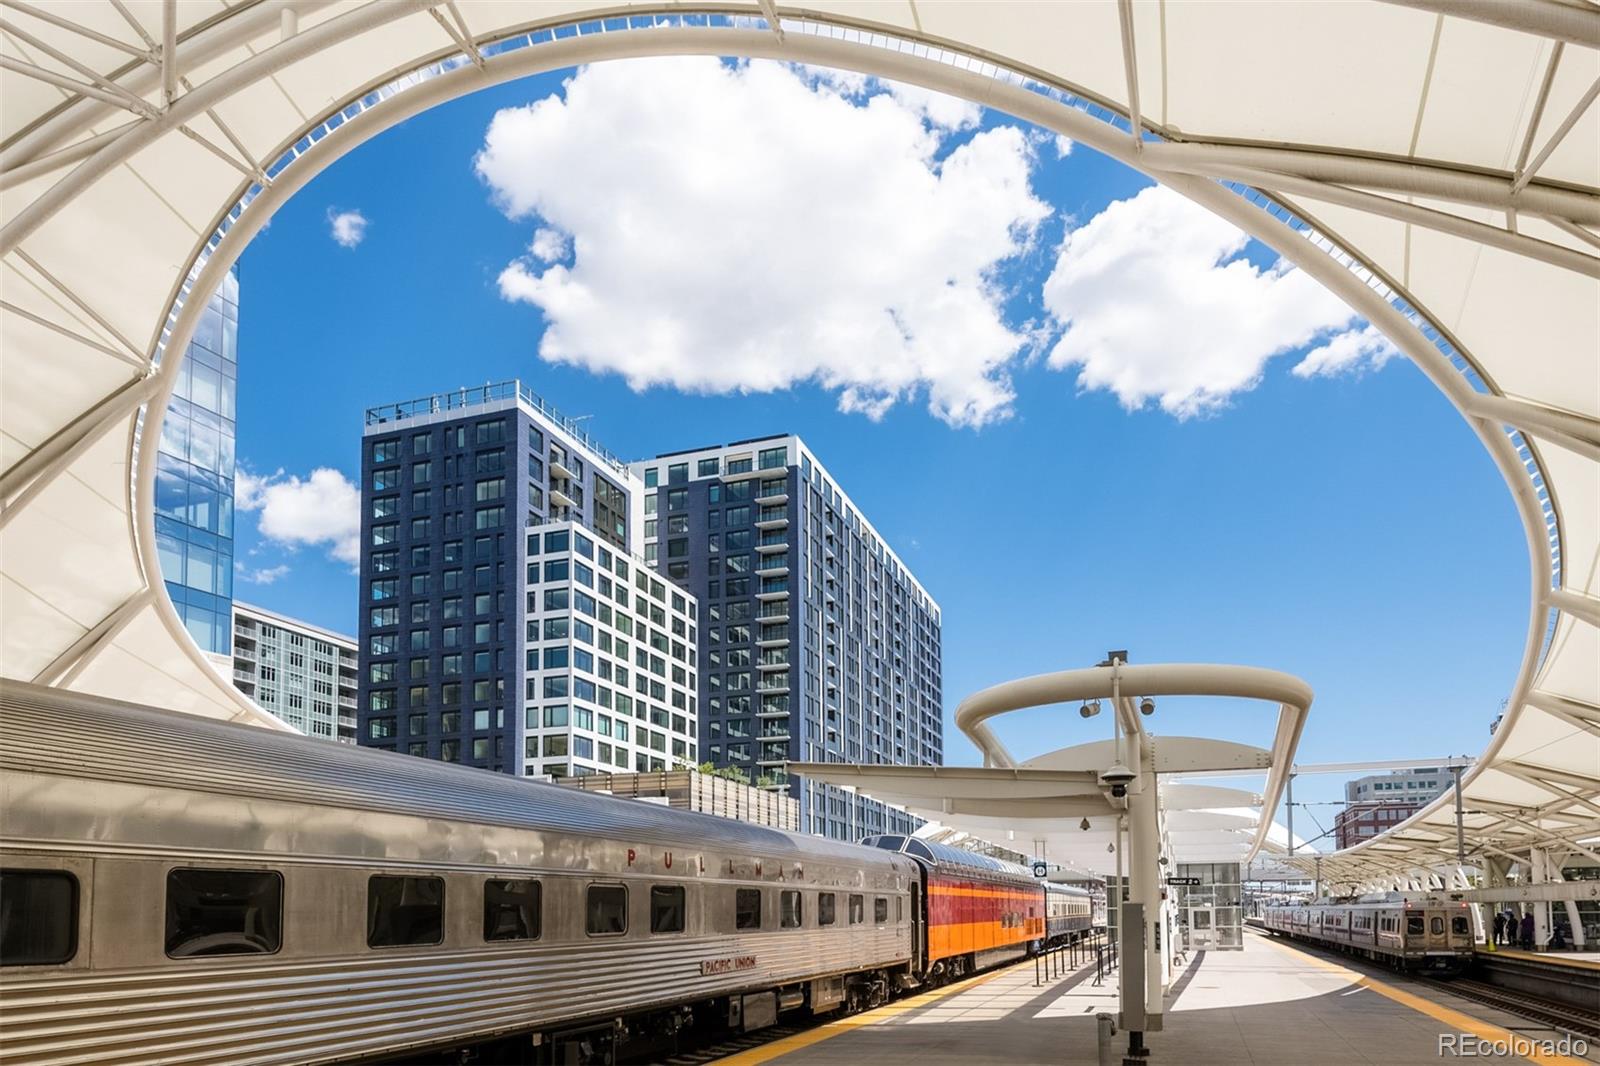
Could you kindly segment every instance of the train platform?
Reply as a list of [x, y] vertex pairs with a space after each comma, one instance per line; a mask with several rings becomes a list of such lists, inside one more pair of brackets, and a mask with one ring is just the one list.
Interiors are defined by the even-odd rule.
[[[1179, 970], [1168, 998], [1164, 1030], [1147, 1034], [1151, 1066], [1247, 1066], [1251, 1064], [1435, 1066], [1454, 1057], [1444, 1044], [1475, 1045], [1480, 1060], [1489, 1054], [1484, 1045], [1520, 1046], [1527, 1054], [1499, 1054], [1494, 1060], [1560, 1066], [1600, 1062], [1595, 1043], [1548, 1054], [1529, 1042], [1559, 1040], [1563, 1034], [1532, 1021], [1450, 994], [1441, 982], [1415, 980], [1352, 964], [1259, 935], [1247, 935], [1243, 951], [1197, 953]], [[1015, 1064], [1095, 1064], [1098, 1060], [1095, 1014], [1116, 1011], [1115, 974], [1096, 987], [1093, 968], [1037, 985], [1033, 964], [1024, 963], [789, 1036], [719, 1061], [727, 1066], [775, 1063], [785, 1066], [963, 1066], [983, 1062]], [[1120, 1062], [1127, 1038], [1118, 1033], [1113, 1061]]]
[[1525, 961], [1567, 966], [1581, 969], [1600, 970], [1600, 952], [1590, 951], [1533, 952], [1504, 947], [1498, 947], [1491, 951], [1482, 945], [1476, 947], [1476, 954], [1486, 958], [1504, 958], [1517, 959]]

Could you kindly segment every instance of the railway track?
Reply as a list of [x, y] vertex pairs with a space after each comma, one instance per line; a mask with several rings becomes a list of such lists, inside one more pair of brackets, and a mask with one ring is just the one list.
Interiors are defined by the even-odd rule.
[[1429, 984], [1451, 994], [1493, 1007], [1579, 1035], [1600, 1038], [1600, 1015], [1555, 1003], [1534, 995], [1512, 991], [1468, 978], [1422, 978]]

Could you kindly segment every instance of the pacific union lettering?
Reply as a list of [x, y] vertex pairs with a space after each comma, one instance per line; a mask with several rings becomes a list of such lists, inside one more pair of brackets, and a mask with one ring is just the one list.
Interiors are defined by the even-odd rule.
[[713, 975], [742, 970], [754, 969], [756, 965], [756, 958], [752, 955], [705, 960], [700, 963], [700, 971], [702, 975]]

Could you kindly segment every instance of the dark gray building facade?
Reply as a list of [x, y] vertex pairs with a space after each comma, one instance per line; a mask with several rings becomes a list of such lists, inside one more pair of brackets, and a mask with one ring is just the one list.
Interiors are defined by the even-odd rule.
[[672, 453], [632, 465], [646, 490], [641, 538], [645, 561], [700, 600], [701, 755], [719, 767], [737, 767], [759, 786], [789, 789], [800, 802], [802, 830], [842, 839], [911, 830], [918, 822], [906, 813], [828, 786], [788, 780], [782, 764], [789, 760], [938, 765], [943, 759], [940, 608], [798, 437], [786, 435]]

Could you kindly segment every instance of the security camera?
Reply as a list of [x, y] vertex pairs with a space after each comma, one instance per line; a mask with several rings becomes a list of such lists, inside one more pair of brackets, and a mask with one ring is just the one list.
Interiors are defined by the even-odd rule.
[[1141, 700], [1139, 707], [1141, 713], [1146, 716], [1153, 715], [1155, 708], [1153, 700], [1147, 697]]
[[1168, 857], [1163, 855], [1158, 858], [1158, 863], [1162, 866], [1168, 865], [1169, 861]]
[[1080, 829], [1083, 831], [1087, 831], [1092, 827], [1086, 816], [1080, 823]]
[[1100, 713], [1099, 701], [1085, 701], [1079, 709], [1080, 716], [1086, 719], [1096, 716]]
[[1127, 767], [1119, 763], [1114, 764], [1099, 775], [1100, 784], [1109, 787], [1114, 798], [1124, 798], [1127, 794], [1127, 785], [1136, 778], [1135, 773]]

